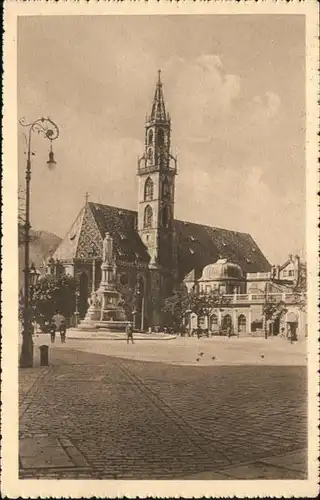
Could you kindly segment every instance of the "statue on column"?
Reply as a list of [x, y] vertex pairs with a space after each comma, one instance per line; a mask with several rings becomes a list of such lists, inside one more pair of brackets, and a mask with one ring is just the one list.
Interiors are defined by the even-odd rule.
[[113, 259], [113, 240], [110, 234], [111, 233], [106, 232], [105, 235], [105, 237], [103, 241], [103, 263], [111, 263]]
[[102, 260], [101, 269], [102, 273], [100, 285], [97, 291], [92, 293], [89, 303], [89, 308], [85, 317], [78, 327], [83, 330], [98, 329], [105, 329], [108, 331], [120, 331], [124, 332], [128, 322], [124, 308], [124, 302], [116, 288], [116, 260], [113, 255], [113, 239], [107, 231], [104, 238], [102, 248]]

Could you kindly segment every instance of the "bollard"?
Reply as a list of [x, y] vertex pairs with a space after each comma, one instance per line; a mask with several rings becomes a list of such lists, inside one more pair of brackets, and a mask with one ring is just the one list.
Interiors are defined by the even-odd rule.
[[49, 355], [48, 357], [49, 350], [49, 346], [45, 345], [41, 345], [39, 349], [40, 349], [40, 366], [49, 366]]

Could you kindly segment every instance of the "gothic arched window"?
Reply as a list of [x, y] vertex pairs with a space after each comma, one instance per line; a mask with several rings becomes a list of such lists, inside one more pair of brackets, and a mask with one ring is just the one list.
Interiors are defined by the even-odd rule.
[[152, 200], [153, 198], [154, 184], [151, 178], [149, 177], [148, 177], [145, 183], [144, 192], [144, 199], [145, 201]]
[[152, 148], [149, 148], [147, 154], [147, 156], [148, 160], [152, 160]]
[[152, 223], [153, 215], [152, 209], [150, 205], [147, 205], [144, 212], [144, 228], [150, 228], [152, 227]]
[[160, 128], [158, 131], [158, 143], [161, 147], [164, 143], [164, 133], [163, 129]]
[[148, 136], [148, 145], [152, 145], [153, 141], [153, 133], [152, 128], [150, 131], [149, 129]]
[[170, 187], [169, 182], [167, 177], [165, 177], [162, 183], [162, 196], [165, 200], [166, 199], [170, 198]]

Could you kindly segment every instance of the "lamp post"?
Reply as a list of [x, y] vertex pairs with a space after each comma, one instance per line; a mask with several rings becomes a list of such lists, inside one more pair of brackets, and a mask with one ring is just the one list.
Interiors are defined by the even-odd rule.
[[90, 255], [92, 258], [92, 288], [91, 293], [93, 294], [95, 291], [95, 283], [96, 265], [96, 258], [97, 256], [94, 245], [92, 245], [91, 248]]
[[47, 161], [47, 165], [50, 170], [54, 168], [56, 163], [52, 149], [52, 141], [58, 138], [59, 134], [58, 126], [49, 118], [40, 118], [28, 124], [23, 120], [19, 121], [20, 125], [28, 129], [27, 150], [27, 159], [25, 175], [26, 185], [25, 210], [25, 222], [24, 227], [25, 231], [24, 244], [25, 255], [24, 262], [24, 300], [23, 323], [23, 333], [22, 346], [20, 358], [20, 367], [24, 368], [33, 366], [33, 344], [29, 300], [29, 287], [31, 280], [29, 262], [29, 247], [30, 239], [29, 235], [31, 226], [30, 223], [30, 193], [31, 171], [31, 139], [33, 131], [43, 135], [46, 139], [50, 140], [49, 160]]
[[143, 282], [141, 278], [139, 278], [136, 283], [134, 291], [135, 299], [135, 306], [133, 314], [134, 318], [134, 324], [136, 328], [138, 327], [137, 322], [137, 316], [139, 309], [140, 311], [140, 330], [143, 331], [144, 327], [144, 313], [145, 305], [144, 290], [144, 286]]
[[[34, 288], [36, 285], [38, 281], [40, 274], [40, 273], [35, 267], [34, 263], [32, 261], [29, 272], [30, 284], [30, 300], [31, 304], [32, 304], [34, 293]], [[32, 307], [32, 311], [31, 324], [33, 323], [34, 319], [34, 313], [35, 309], [33, 305]], [[33, 324], [33, 331], [35, 331], [35, 324]]]
[[75, 307], [76, 307], [75, 312], [75, 326], [77, 327], [79, 323], [79, 300], [80, 296], [79, 283], [77, 283], [76, 286], [76, 291], [75, 296], [76, 300]]

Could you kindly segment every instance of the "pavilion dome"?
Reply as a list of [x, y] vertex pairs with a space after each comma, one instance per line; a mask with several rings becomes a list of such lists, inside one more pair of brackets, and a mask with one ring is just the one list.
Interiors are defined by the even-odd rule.
[[226, 261], [228, 259], [219, 259], [218, 261], [212, 264], [207, 265], [203, 270], [200, 280], [210, 281], [221, 280], [242, 280], [244, 279], [242, 270], [240, 266], [234, 263]]

